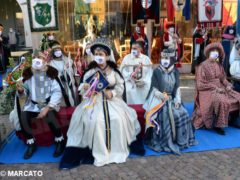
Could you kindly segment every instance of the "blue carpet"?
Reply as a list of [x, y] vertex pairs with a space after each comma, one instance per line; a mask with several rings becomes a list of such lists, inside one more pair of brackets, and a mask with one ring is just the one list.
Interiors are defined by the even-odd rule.
[[[14, 132], [9, 135], [9, 136], [2, 145], [0, 149], [0, 163], [5, 164], [31, 163], [58, 163], [62, 157], [56, 158], [52, 157], [54, 150], [54, 145], [47, 147], [38, 147], [37, 151], [32, 158], [28, 160], [24, 160], [22, 157], [26, 149], [26, 147], [22, 141], [17, 138]], [[226, 135], [222, 136], [217, 134], [213, 131], [209, 130], [196, 130], [196, 139], [199, 143], [197, 145], [183, 151], [183, 153], [194, 152], [208, 151], [215, 150], [220, 150], [234, 148], [240, 148], [240, 130], [235, 128], [230, 127], [226, 129]], [[163, 155], [169, 153], [157, 153], [147, 148], [146, 149], [146, 156], [158, 156]], [[190, 115], [192, 114], [193, 104], [191, 103], [185, 103], [185, 107], [189, 110]], [[134, 155], [130, 155], [130, 159], [131, 158], [139, 157]]]

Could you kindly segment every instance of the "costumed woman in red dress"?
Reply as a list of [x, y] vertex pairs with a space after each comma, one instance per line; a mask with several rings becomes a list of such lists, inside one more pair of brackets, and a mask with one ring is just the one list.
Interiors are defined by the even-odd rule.
[[234, 110], [239, 110], [240, 100], [240, 94], [232, 89], [232, 84], [227, 81], [223, 66], [222, 65], [225, 55], [223, 48], [221, 43], [210, 43], [205, 49], [205, 55], [207, 59], [198, 66], [196, 70], [196, 83], [197, 95], [195, 104], [195, 108], [193, 116], [193, 120], [195, 128], [207, 127], [207, 129], [214, 128], [218, 134], [224, 135], [225, 133], [224, 128], [228, 126], [228, 121], [229, 113]]

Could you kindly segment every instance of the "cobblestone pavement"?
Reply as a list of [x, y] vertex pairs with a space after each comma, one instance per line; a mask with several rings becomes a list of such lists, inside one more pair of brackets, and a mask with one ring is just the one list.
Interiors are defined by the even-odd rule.
[[[42, 176], [36, 178], [43, 179], [92, 179], [144, 179], [149, 179], [184, 180], [190, 179], [194, 180], [198, 179], [207, 180], [240, 180], [240, 173], [239, 169], [240, 165], [240, 149], [229, 149], [231, 150], [202, 152], [198, 153], [188, 153], [180, 156], [174, 155], [168, 155], [157, 157], [151, 157], [128, 159], [126, 163], [122, 164], [113, 164], [102, 167], [97, 167], [88, 165], [84, 165], [68, 171], [58, 171], [58, 164], [53, 163], [45, 164], [34, 164], [0, 165], [0, 173], [3, 171], [32, 171], [36, 170], [42, 172]], [[194, 81], [190, 80], [186, 81], [182, 80], [181, 82], [183, 101], [188, 102], [193, 101], [194, 95]], [[12, 130], [12, 126], [8, 121], [8, 116], [0, 116], [0, 123], [4, 124], [5, 133], [1, 133], [5, 136]], [[34, 179], [31, 177], [5, 177], [2, 179]]]
[[[129, 159], [123, 164], [113, 164], [102, 167], [96, 167], [88, 165], [84, 165], [68, 171], [58, 171], [58, 164], [38, 164], [8, 165], [0, 165], [0, 171], [5, 171], [9, 170], [13, 171], [26, 170], [33, 170], [42, 171], [43, 175], [40, 179], [85, 179], [121, 179], [145, 179], [178, 180], [185, 180], [190, 179], [195, 180], [199, 179], [206, 180], [234, 180], [240, 179], [240, 173], [239, 169], [240, 165], [240, 149], [232, 149], [232, 150], [195, 153], [188, 153], [180, 156], [172, 155], [168, 155], [157, 157], [152, 157]], [[2, 179], [7, 179], [6, 177]]]

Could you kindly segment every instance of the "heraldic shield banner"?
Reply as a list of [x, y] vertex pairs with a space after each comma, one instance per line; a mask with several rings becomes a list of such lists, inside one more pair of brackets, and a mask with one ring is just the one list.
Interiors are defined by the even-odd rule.
[[32, 32], [36, 32], [52, 30], [58, 30], [58, 25], [57, 6], [57, 0], [28, 0], [28, 4], [29, 18]]
[[217, 24], [222, 22], [222, 16], [223, 0], [198, 0], [198, 23], [202, 25], [207, 26], [210, 24], [212, 26], [216, 26]]
[[132, 24], [136, 24], [138, 20], [144, 20], [146, 24], [147, 19], [155, 20], [155, 25], [161, 23], [159, 22], [160, 16], [160, 0], [132, 0]]

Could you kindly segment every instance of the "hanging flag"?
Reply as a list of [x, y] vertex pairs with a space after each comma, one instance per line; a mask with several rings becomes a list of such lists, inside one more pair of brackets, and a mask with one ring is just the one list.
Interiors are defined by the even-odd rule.
[[184, 16], [186, 21], [189, 21], [191, 17], [191, 0], [186, 0], [185, 5], [183, 11], [183, 16]]
[[221, 26], [222, 20], [222, 16], [223, 0], [198, 0], [198, 22], [199, 26], [210, 27], [217, 27]]
[[77, 14], [86, 14], [90, 13], [90, 5], [83, 0], [75, 0], [74, 12]]
[[169, 22], [174, 21], [174, 8], [172, 0], [168, 0], [166, 1], [167, 11], [167, 18]]
[[175, 11], [182, 11], [185, 6], [186, 2], [186, 0], [172, 0], [172, 1]]
[[42, 1], [36, 0], [28, 0], [27, 3], [29, 15], [29, 18], [32, 32], [37, 32], [54, 30], [58, 30], [58, 21], [57, 4], [57, 0], [40, 0]]
[[160, 1], [158, 0], [132, 0], [132, 24], [136, 24], [138, 20], [144, 20], [145, 22], [149, 19], [155, 20], [155, 24], [159, 24], [160, 22]]

